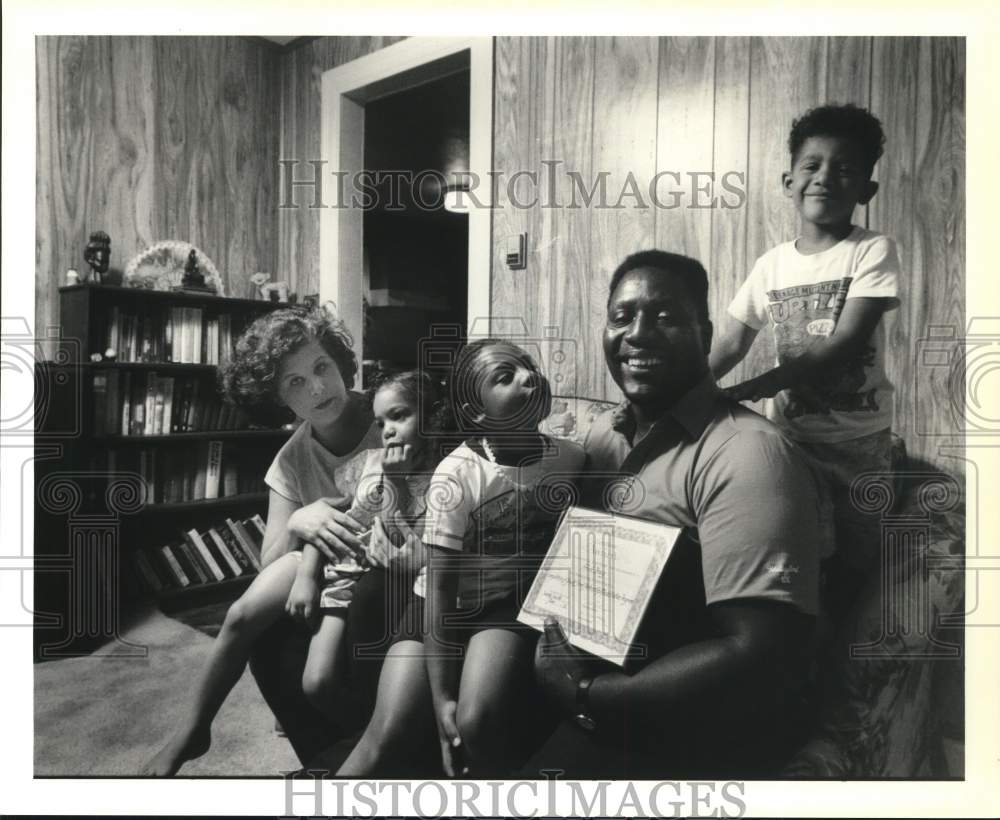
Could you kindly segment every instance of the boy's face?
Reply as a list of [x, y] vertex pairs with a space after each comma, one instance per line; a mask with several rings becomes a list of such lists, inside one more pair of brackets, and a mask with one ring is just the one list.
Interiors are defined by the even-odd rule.
[[277, 394], [280, 402], [291, 409], [299, 419], [310, 421], [315, 425], [329, 424], [339, 418], [348, 404], [349, 394], [336, 363], [318, 341], [312, 341], [298, 350], [286, 356], [279, 369]]
[[817, 225], [838, 226], [851, 222], [855, 205], [868, 203], [877, 190], [877, 183], [872, 181], [857, 146], [853, 141], [839, 137], [813, 136], [804, 142], [793, 162], [792, 170], [784, 173], [782, 181], [785, 194], [790, 197], [804, 220]]

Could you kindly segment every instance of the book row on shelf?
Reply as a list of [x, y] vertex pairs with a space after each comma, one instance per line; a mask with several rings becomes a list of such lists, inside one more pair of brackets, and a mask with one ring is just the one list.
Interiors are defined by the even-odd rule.
[[208, 315], [203, 307], [150, 306], [139, 310], [131, 310], [115, 305], [110, 307], [108, 314], [107, 348], [114, 351], [118, 362], [174, 362], [179, 363], [226, 364], [233, 350], [234, 336], [230, 314]]
[[150, 546], [138, 549], [133, 554], [136, 569], [150, 591], [156, 594], [198, 585], [215, 583], [241, 577], [251, 577], [261, 569], [261, 554], [265, 524], [258, 514], [244, 520], [230, 518], [201, 532], [194, 528], [184, 533], [183, 538], [158, 546]]
[[196, 376], [177, 377], [160, 375], [156, 371], [138, 372], [110, 369], [95, 371], [93, 378], [94, 426], [96, 435], [156, 435], [187, 432], [250, 429], [251, 424], [245, 414], [238, 408], [224, 401], [212, 379]]
[[142, 476], [147, 488], [146, 504], [156, 504], [208, 500], [267, 491], [263, 480], [271, 454], [246, 445], [239, 447], [236, 442], [213, 441], [192, 442], [188, 446], [167, 448], [149, 447], [105, 447], [92, 455], [91, 472], [132, 472]]

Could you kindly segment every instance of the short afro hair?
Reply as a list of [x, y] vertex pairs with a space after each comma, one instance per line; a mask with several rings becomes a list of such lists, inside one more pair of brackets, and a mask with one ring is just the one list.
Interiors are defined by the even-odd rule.
[[609, 286], [608, 304], [621, 281], [629, 272], [642, 268], [649, 268], [675, 275], [682, 281], [695, 307], [698, 319], [703, 325], [709, 321], [708, 297], [708, 278], [706, 270], [701, 263], [691, 257], [656, 249], [651, 249], [631, 254], [618, 266], [612, 275]]
[[227, 400], [244, 410], [253, 421], [270, 427], [292, 421], [294, 416], [290, 409], [279, 404], [277, 392], [279, 370], [284, 359], [314, 341], [318, 342], [334, 361], [347, 388], [353, 388], [358, 368], [357, 361], [352, 349], [353, 339], [343, 325], [326, 307], [285, 308], [269, 312], [255, 320], [237, 340], [231, 361], [220, 369], [221, 388]]
[[853, 104], [828, 104], [811, 109], [794, 121], [788, 139], [788, 147], [793, 165], [805, 141], [811, 137], [820, 136], [842, 138], [852, 141], [860, 151], [869, 177], [883, 152], [885, 135], [880, 121], [867, 110]]

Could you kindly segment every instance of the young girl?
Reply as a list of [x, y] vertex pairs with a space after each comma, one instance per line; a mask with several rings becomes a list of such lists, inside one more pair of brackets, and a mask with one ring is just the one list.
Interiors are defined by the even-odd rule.
[[548, 414], [551, 398], [548, 385], [529, 356], [514, 344], [489, 338], [469, 344], [460, 353], [453, 375], [453, 397], [467, 440], [442, 461], [430, 484], [424, 540], [430, 551], [423, 635], [411, 634], [390, 649], [383, 667], [373, 721], [337, 775], [356, 776], [382, 772], [413, 744], [414, 734], [421, 729], [438, 734], [444, 771], [450, 776], [469, 772], [480, 775], [502, 772], [508, 752], [509, 731], [520, 687], [531, 680], [533, 649], [538, 634], [515, 619], [552, 534], [567, 494], [559, 492], [577, 477], [585, 459], [582, 449], [574, 443], [553, 441], [537, 432], [538, 423]]
[[210, 746], [210, 724], [230, 691], [244, 672], [252, 641], [288, 609], [314, 626], [302, 684], [308, 698], [322, 711], [330, 713], [336, 701], [330, 696], [338, 677], [337, 660], [345, 623], [345, 608], [324, 611], [316, 624], [319, 574], [323, 555], [333, 560], [365, 556], [359, 535], [363, 525], [346, 513], [367, 451], [382, 445], [378, 427], [364, 396], [350, 391], [357, 369], [349, 335], [323, 308], [278, 310], [255, 321], [238, 341], [233, 358], [221, 376], [228, 397], [259, 421], [278, 424], [293, 415], [302, 422], [278, 453], [264, 478], [270, 489], [267, 523], [262, 551], [263, 568], [244, 594], [230, 607], [194, 695], [191, 708], [166, 746], [146, 765], [142, 773], [148, 776], [172, 776], [184, 762], [204, 754]]

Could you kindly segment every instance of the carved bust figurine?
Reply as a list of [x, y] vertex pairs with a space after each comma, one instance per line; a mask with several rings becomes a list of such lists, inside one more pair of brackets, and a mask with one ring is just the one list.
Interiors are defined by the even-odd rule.
[[103, 275], [108, 271], [110, 259], [110, 237], [103, 231], [92, 232], [84, 253], [84, 260], [92, 268], [91, 281], [100, 284], [103, 280]]
[[184, 270], [184, 274], [182, 284], [185, 287], [192, 287], [205, 288], [205, 278], [199, 267], [195, 250], [191, 248]]

